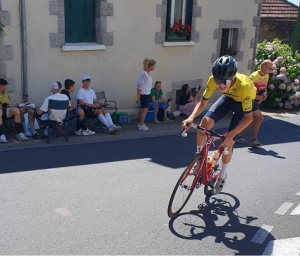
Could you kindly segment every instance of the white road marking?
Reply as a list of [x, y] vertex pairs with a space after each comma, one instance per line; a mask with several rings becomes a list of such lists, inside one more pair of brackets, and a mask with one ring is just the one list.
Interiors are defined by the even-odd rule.
[[294, 238], [282, 239], [278, 240], [274, 240], [269, 242], [263, 253], [263, 255], [283, 256], [284, 255], [295, 256], [299, 256], [300, 252], [300, 237], [296, 237]]
[[300, 196], [300, 190], [299, 192], [294, 195], [296, 195]]
[[254, 243], [262, 244], [265, 239], [271, 231], [273, 228], [273, 226], [268, 226], [270, 225], [263, 224], [262, 226], [255, 235], [252, 239], [251, 242], [256, 242]]
[[292, 215], [300, 215], [300, 204], [289, 214]]
[[293, 203], [285, 202], [284, 204], [277, 209], [274, 213], [276, 214], [283, 215], [294, 205]]
[[54, 211], [55, 212], [63, 216], [72, 216], [72, 213], [68, 210], [70, 209], [62, 208], [55, 208]]

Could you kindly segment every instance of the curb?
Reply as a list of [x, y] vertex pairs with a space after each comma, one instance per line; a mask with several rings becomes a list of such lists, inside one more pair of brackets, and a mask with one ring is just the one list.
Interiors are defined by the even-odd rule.
[[[139, 131], [135, 125], [123, 125], [121, 130], [118, 134], [114, 134], [110, 135], [97, 130], [96, 131], [96, 135], [88, 136], [80, 136], [70, 135], [70, 141], [66, 142], [62, 137], [55, 139], [48, 144], [42, 139], [35, 140], [31, 138], [27, 141], [17, 141], [13, 139], [13, 136], [8, 136], [8, 143], [4, 144], [0, 144], [0, 152], [2, 151], [22, 149], [38, 148], [42, 148], [60, 146], [69, 146], [81, 144], [89, 144], [105, 142], [126, 140], [135, 139], [141, 139], [154, 137], [174, 135], [178, 135], [181, 131], [181, 120], [175, 120], [172, 122], [165, 123], [161, 122], [161, 124], [147, 123], [150, 129], [149, 131]], [[214, 126], [213, 130], [223, 129], [228, 127], [231, 119], [231, 115], [230, 114]], [[267, 115], [263, 113], [266, 121], [273, 120], [274, 117]], [[196, 129], [190, 129], [188, 133], [196, 133]], [[197, 118], [193, 123], [200, 123], [201, 118]]]

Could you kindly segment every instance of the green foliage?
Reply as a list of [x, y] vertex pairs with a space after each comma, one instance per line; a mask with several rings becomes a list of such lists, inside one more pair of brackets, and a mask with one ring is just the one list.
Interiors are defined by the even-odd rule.
[[292, 51], [290, 46], [286, 44], [282, 44], [277, 38], [273, 42], [269, 42], [265, 41], [257, 45], [256, 57], [255, 64], [255, 70], [260, 70], [260, 65], [264, 60], [269, 59], [273, 62], [273, 72], [270, 76], [267, 89], [267, 94], [268, 96], [266, 100], [262, 102], [262, 106], [266, 108], [277, 108], [294, 109], [298, 107], [300, 99], [300, 88], [299, 84], [300, 72], [300, 56], [298, 52], [296, 52], [294, 58], [292, 55]]

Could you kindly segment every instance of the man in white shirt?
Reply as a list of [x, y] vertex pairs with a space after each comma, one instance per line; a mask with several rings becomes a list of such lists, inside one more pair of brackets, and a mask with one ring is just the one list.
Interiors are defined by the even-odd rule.
[[82, 77], [82, 81], [83, 87], [77, 91], [77, 98], [78, 102], [81, 106], [85, 112], [85, 116], [93, 114], [93, 115], [97, 116], [101, 123], [105, 125], [108, 129], [110, 134], [113, 134], [121, 130], [121, 127], [114, 124], [113, 123], [110, 115], [105, 108], [106, 104], [106, 101], [105, 103], [101, 103], [98, 101], [94, 90], [89, 88], [91, 83], [91, 79], [89, 75], [85, 75]]
[[[62, 86], [62, 84], [58, 81], [54, 81], [51, 86], [51, 91], [53, 94], [47, 97], [40, 108], [37, 107], [35, 110], [31, 109], [28, 110], [28, 117], [30, 126], [29, 130], [34, 138], [37, 134], [34, 127], [34, 121], [35, 117], [38, 117], [45, 120], [49, 117], [42, 114], [48, 112], [48, 108], [49, 100], [51, 99], [61, 101], [69, 100], [69, 99], [66, 94], [61, 94]], [[50, 115], [50, 119], [55, 120], [61, 122], [65, 119], [67, 110], [54, 110]]]

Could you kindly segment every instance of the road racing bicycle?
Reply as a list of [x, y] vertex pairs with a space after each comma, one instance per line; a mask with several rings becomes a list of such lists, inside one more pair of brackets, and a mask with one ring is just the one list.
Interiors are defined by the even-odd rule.
[[[220, 146], [217, 149], [218, 157], [214, 166], [208, 160], [208, 152], [210, 147], [215, 141], [220, 140], [223, 142], [225, 138], [225, 135], [221, 135], [214, 131], [206, 129], [198, 125], [192, 124], [191, 123], [191, 127], [201, 130], [205, 135], [205, 144], [200, 152], [197, 152], [195, 157], [193, 159], [187, 166], [179, 178], [175, 186], [169, 201], [168, 210], [168, 216], [171, 218], [175, 218], [179, 214], [186, 204], [190, 198], [195, 188], [197, 189], [204, 185], [204, 194], [207, 196], [211, 196], [213, 193], [213, 188], [219, 176], [219, 160], [224, 153], [224, 155], [228, 154], [227, 148]], [[184, 137], [188, 136], [185, 130], [180, 133]]]

